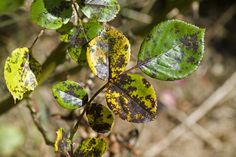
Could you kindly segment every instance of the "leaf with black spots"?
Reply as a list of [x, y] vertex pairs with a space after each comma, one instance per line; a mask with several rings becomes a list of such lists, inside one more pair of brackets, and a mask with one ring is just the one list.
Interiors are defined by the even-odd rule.
[[55, 142], [54, 147], [55, 152], [59, 152], [63, 154], [68, 156], [70, 151], [71, 151], [71, 142], [67, 137], [65, 133], [63, 128], [59, 128], [57, 132], [56, 133], [56, 138]]
[[[69, 37], [68, 43], [68, 48], [67, 50], [71, 58], [76, 62], [86, 61], [86, 59], [84, 59], [86, 57], [86, 49], [87, 43], [97, 36], [102, 32], [104, 28], [103, 27], [100, 23], [93, 21], [89, 21], [91, 22], [85, 23], [84, 22], [83, 27], [79, 26], [75, 26], [71, 28], [69, 32], [70, 32]], [[84, 58], [83, 57], [82, 55], [84, 55]]]
[[38, 84], [38, 77], [41, 71], [41, 65], [32, 57], [30, 52], [28, 48], [24, 47], [25, 48], [18, 48], [13, 51], [11, 55], [7, 59], [5, 63], [4, 71], [4, 75], [6, 82], [6, 84], [15, 101], [18, 99], [18, 100], [22, 100], [25, 94], [29, 93], [29, 92], [34, 90]]
[[157, 113], [157, 100], [154, 88], [152, 86], [146, 79], [139, 75], [135, 74], [122, 74], [112, 82], [110, 82], [109, 86], [106, 92], [105, 93], [108, 106], [112, 111], [122, 119], [131, 122], [138, 123], [142, 123], [151, 121], [156, 117]]
[[61, 27], [65, 24], [68, 23], [72, 15], [72, 12], [71, 3], [67, 1], [63, 0], [34, 0], [31, 5], [30, 14], [31, 20], [40, 26], [44, 28], [51, 29], [57, 29]]
[[75, 154], [76, 157], [102, 157], [102, 156], [105, 152], [106, 151], [107, 143], [103, 138], [88, 138], [84, 140], [83, 140], [76, 151]]
[[60, 41], [67, 43], [71, 42], [70, 41], [71, 36], [75, 33], [76, 29], [76, 25], [75, 27], [74, 24], [70, 22], [68, 22], [68, 23], [64, 25], [60, 28], [56, 30], [60, 35], [59, 37]]
[[139, 67], [143, 72], [151, 77], [161, 80], [176, 80], [181, 79], [186, 77], [196, 70], [199, 65], [204, 53], [204, 36], [205, 30], [179, 20], [170, 20], [161, 23], [155, 27], [147, 36], [143, 42], [140, 51], [138, 55], [138, 63]]
[[122, 34], [119, 31], [112, 27], [106, 25], [105, 30], [101, 34], [90, 41], [87, 50], [87, 59], [89, 66], [93, 73], [103, 80], [108, 80], [116, 77], [122, 73], [125, 69], [129, 61], [130, 57], [130, 44], [128, 39]]
[[52, 88], [53, 96], [54, 96], [60, 106], [67, 109], [76, 109], [81, 107], [86, 104], [88, 100], [88, 96], [86, 92], [78, 83], [73, 81], [68, 80], [55, 84]]
[[78, 0], [81, 7], [81, 11], [90, 19], [92, 19], [96, 20], [100, 22], [108, 22], [114, 19], [118, 13], [120, 9], [120, 5], [118, 4], [117, 0], [83, 0], [83, 1], [81, 4], [79, 0]]
[[86, 114], [89, 124], [94, 131], [101, 133], [105, 133], [110, 131], [113, 124], [114, 120], [113, 116], [110, 110], [105, 107], [104, 105], [98, 104], [91, 104], [86, 113]]

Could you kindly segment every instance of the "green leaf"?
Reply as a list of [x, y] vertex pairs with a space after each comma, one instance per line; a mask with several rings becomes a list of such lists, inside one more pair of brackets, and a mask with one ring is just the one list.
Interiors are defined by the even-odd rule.
[[112, 27], [108, 26], [106, 26], [104, 31], [98, 36], [89, 42], [89, 45], [87, 49], [87, 59], [89, 66], [93, 73], [103, 80], [106, 80], [114, 78], [120, 74], [124, 71], [129, 61], [130, 57], [130, 44], [128, 39], [122, 34], [119, 31]]
[[22, 100], [24, 95], [25, 94], [34, 90], [38, 84], [37, 78], [41, 71], [41, 65], [32, 57], [28, 48], [24, 47], [25, 48], [18, 48], [13, 51], [10, 57], [8, 57], [5, 63], [4, 71], [4, 75], [6, 82], [6, 84], [15, 101], [17, 100], [15, 99]]
[[[69, 41], [68, 50], [67, 50], [72, 59], [78, 63], [85, 60], [86, 47], [88, 42], [97, 36], [102, 32], [104, 28], [103, 27], [100, 23], [92, 21], [83, 24], [83, 27], [80, 26], [74, 27], [69, 31], [71, 32], [69, 35]], [[84, 58], [82, 58], [82, 53], [84, 56]]]
[[13, 12], [19, 7], [22, 5], [23, 5], [24, 1], [25, 0], [1, 0], [0, 3], [0, 14], [11, 12]]
[[113, 115], [112, 115], [111, 111], [104, 106], [100, 104], [91, 104], [86, 113], [86, 114], [89, 124], [94, 131], [101, 133], [105, 133], [110, 131], [114, 121]]
[[76, 26], [72, 25], [74, 24], [70, 22], [66, 24], [61, 27], [62, 28], [57, 29], [57, 31], [60, 35], [59, 39], [63, 42], [67, 43], [71, 42], [70, 41], [71, 36], [75, 33], [76, 29]]
[[[114, 19], [118, 13], [120, 9], [120, 5], [118, 4], [117, 0], [83, 0], [83, 2], [81, 5], [81, 10], [88, 18], [98, 20], [96, 21], [102, 22], [106, 22], [110, 21]], [[78, 2], [81, 0], [77, 0]]]
[[84, 140], [83, 139], [82, 143], [81, 143], [76, 151], [75, 156], [78, 157], [102, 157], [102, 156], [105, 152], [107, 146], [107, 142], [102, 138], [88, 138]]
[[140, 69], [145, 73], [151, 77], [161, 80], [176, 80], [184, 78], [189, 75], [196, 70], [199, 64], [202, 59], [204, 51], [204, 34], [205, 30], [179, 20], [170, 20], [160, 24], [155, 27], [145, 39], [142, 44], [138, 57], [138, 64]]
[[54, 147], [55, 152], [59, 152], [65, 155], [68, 155], [71, 150], [71, 142], [67, 137], [65, 133], [63, 128], [59, 128], [57, 132], [56, 133], [56, 138], [55, 142]]
[[68, 23], [72, 14], [72, 10], [70, 2], [63, 0], [34, 0], [31, 6], [30, 15], [31, 18], [33, 22], [34, 22], [40, 26], [49, 29], [57, 29], [61, 27], [63, 26], [61, 25]]
[[86, 104], [88, 100], [88, 96], [85, 90], [77, 83], [73, 81], [68, 80], [66, 81], [65, 81], [55, 84], [52, 88], [53, 95], [61, 107], [68, 109], [76, 109], [81, 107]]
[[19, 128], [7, 125], [1, 124], [0, 129], [0, 155], [3, 156], [12, 156], [12, 153], [18, 149], [23, 143], [24, 145], [24, 138], [23, 134]]
[[157, 101], [155, 91], [153, 87], [151, 85], [146, 79], [139, 75], [135, 74], [122, 74], [113, 82], [109, 84], [109, 86], [106, 92], [106, 97], [107, 103], [110, 109], [117, 115], [119, 115], [121, 119], [129, 121], [129, 122], [140, 123], [148, 122], [152, 120], [156, 117], [157, 111]]

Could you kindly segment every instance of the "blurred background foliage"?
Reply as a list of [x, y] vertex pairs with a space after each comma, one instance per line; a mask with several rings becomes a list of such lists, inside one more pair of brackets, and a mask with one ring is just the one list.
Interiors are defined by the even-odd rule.
[[[117, 118], [113, 130], [113, 134], [109, 136], [110, 144], [108, 151], [105, 156], [118, 156], [122, 157], [135, 156], [142, 156], [154, 143], [166, 138], [169, 132], [181, 123], [180, 116], [187, 116], [200, 106], [202, 102], [206, 99], [229, 78], [236, 68], [236, 5], [235, 0], [158, 0], [119, 0], [121, 7], [120, 13], [116, 19], [109, 23], [123, 32], [130, 39], [132, 46], [132, 57], [130, 65], [135, 64], [137, 53], [143, 38], [148, 31], [155, 25], [163, 20], [175, 18], [184, 20], [204, 28], [206, 28], [206, 54], [203, 62], [197, 72], [190, 77], [181, 81], [167, 82], [157, 81], [147, 77], [157, 90], [159, 103], [159, 115], [156, 121], [150, 123], [137, 125], [130, 124]], [[41, 156], [48, 157], [55, 156], [53, 149], [46, 146], [39, 132], [33, 124], [29, 113], [23, 102], [18, 105], [14, 105], [5, 84], [3, 77], [3, 69], [5, 60], [12, 50], [18, 47], [30, 46], [41, 29], [29, 20], [29, 9], [31, 2], [30, 0], [19, 0], [19, 7], [12, 5], [10, 0], [8, 4], [4, 4], [4, 0], [0, 0], [0, 7], [0, 122], [0, 157], [10, 157]], [[60, 80], [70, 79], [81, 83], [91, 95], [100, 86], [102, 82], [94, 77], [86, 66], [81, 67], [66, 57], [62, 45], [58, 48], [59, 41], [58, 34], [54, 31], [46, 30], [45, 36], [41, 37], [37, 44], [33, 49], [33, 53], [38, 60], [44, 65], [46, 75], [44, 83], [33, 92], [33, 104], [39, 114], [40, 121], [46, 129], [51, 139], [55, 138], [55, 132], [58, 127], [62, 126], [69, 130], [74, 120], [80, 111], [72, 113], [58, 107], [51, 94], [51, 86], [56, 82]], [[236, 151], [236, 90], [232, 90], [228, 95], [219, 105], [205, 115], [198, 123], [208, 131], [212, 136], [213, 141], [198, 136], [190, 131], [186, 132], [181, 138], [175, 141], [166, 149], [153, 156], [162, 157], [197, 157], [201, 156], [208, 157], [214, 156], [219, 157], [235, 157]], [[89, 129], [84, 120], [83, 125], [79, 130], [78, 141], [81, 137], [96, 136], [96, 133]], [[102, 95], [96, 99], [100, 102], [104, 102]], [[48, 70], [49, 64], [52, 69], [56, 68], [54, 72]], [[4, 5], [9, 6], [5, 9]], [[173, 109], [177, 112], [172, 113]], [[132, 143], [134, 138], [135, 144]], [[52, 59], [48, 59], [50, 55]], [[66, 123], [63, 119], [67, 119]], [[134, 131], [138, 129], [138, 133]]]

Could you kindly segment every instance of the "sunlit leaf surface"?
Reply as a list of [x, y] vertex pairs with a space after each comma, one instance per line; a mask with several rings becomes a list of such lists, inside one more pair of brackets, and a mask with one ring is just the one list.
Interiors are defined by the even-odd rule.
[[110, 83], [110, 84], [106, 92], [106, 97], [107, 103], [110, 109], [117, 115], [124, 120], [126, 120], [130, 122], [141, 123], [152, 121], [157, 115], [157, 101], [155, 91], [153, 87], [151, 85], [146, 79], [139, 75], [135, 74], [122, 74], [121, 76], [117, 78], [114, 82]]
[[52, 89], [53, 95], [57, 101], [60, 106], [67, 109], [75, 109], [79, 108], [84, 105], [85, 105], [88, 99], [88, 96], [85, 90], [77, 83], [76, 82], [67, 80], [68, 81], [65, 81], [55, 84]]
[[22, 100], [25, 94], [29, 92], [34, 90], [38, 84], [37, 77], [40, 73], [41, 69], [41, 65], [32, 57], [28, 48], [17, 48], [12, 52], [11, 56], [8, 57], [5, 63], [4, 72], [4, 77], [6, 81], [6, 84], [10, 92], [13, 96], [14, 100], [19, 99], [17, 100]]
[[[118, 4], [117, 0], [85, 0], [81, 2], [83, 3], [78, 3], [82, 6], [81, 10], [88, 18], [98, 20], [96, 21], [102, 22], [106, 22], [110, 21], [114, 19], [118, 13], [120, 9], [120, 5]], [[81, 0], [76, 0], [79, 1]]]
[[44, 28], [51, 29], [57, 29], [61, 27], [63, 26], [61, 25], [68, 23], [72, 14], [72, 9], [71, 4], [69, 1], [61, 0], [34, 0], [31, 5], [30, 14], [31, 20], [40, 26]]
[[89, 45], [87, 51], [87, 60], [90, 68], [95, 75], [104, 80], [106, 80], [114, 78], [122, 73], [125, 69], [129, 61], [130, 57], [130, 47], [129, 40], [122, 34], [119, 31], [112, 27], [108, 26], [107, 25], [105, 31], [102, 32], [100, 36], [98, 36], [89, 42]]
[[141, 70], [145, 73], [151, 77], [156, 78], [160, 80], [176, 80], [184, 78], [189, 75], [196, 70], [199, 64], [202, 59], [204, 51], [204, 34], [205, 30], [179, 20], [170, 20], [162, 23], [156, 26], [147, 36], [143, 42], [138, 56], [138, 64]]

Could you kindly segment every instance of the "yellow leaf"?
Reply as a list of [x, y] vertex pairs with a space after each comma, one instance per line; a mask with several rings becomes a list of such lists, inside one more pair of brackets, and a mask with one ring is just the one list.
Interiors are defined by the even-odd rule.
[[96, 37], [92, 40], [89, 43], [87, 51], [87, 59], [89, 66], [93, 73], [103, 80], [106, 80], [114, 78], [122, 73], [125, 69], [129, 61], [130, 57], [130, 44], [128, 39], [116, 29], [110, 26], [106, 26], [104, 31], [100, 35]]
[[25, 94], [29, 92], [34, 90], [38, 84], [37, 78], [36, 78], [39, 73], [40, 73], [41, 67], [39, 63], [32, 57], [28, 48], [24, 47], [25, 48], [18, 48], [13, 51], [11, 55], [7, 59], [5, 63], [4, 72], [4, 76], [6, 83], [7, 86], [15, 101], [18, 99], [18, 100], [22, 100], [24, 95]]
[[63, 128], [59, 128], [57, 132], [56, 133], [56, 138], [54, 146], [55, 153], [56, 152], [60, 151], [59, 150], [58, 146], [63, 137]]
[[130, 122], [138, 123], [142, 123], [151, 121], [156, 118], [157, 114], [157, 99], [155, 91], [151, 84], [144, 78], [141, 76], [136, 74], [132, 74], [126, 73], [128, 74], [123, 74], [118, 77], [114, 82], [110, 83], [108, 88], [105, 94], [108, 106], [114, 113], [124, 120], [126, 120]]

